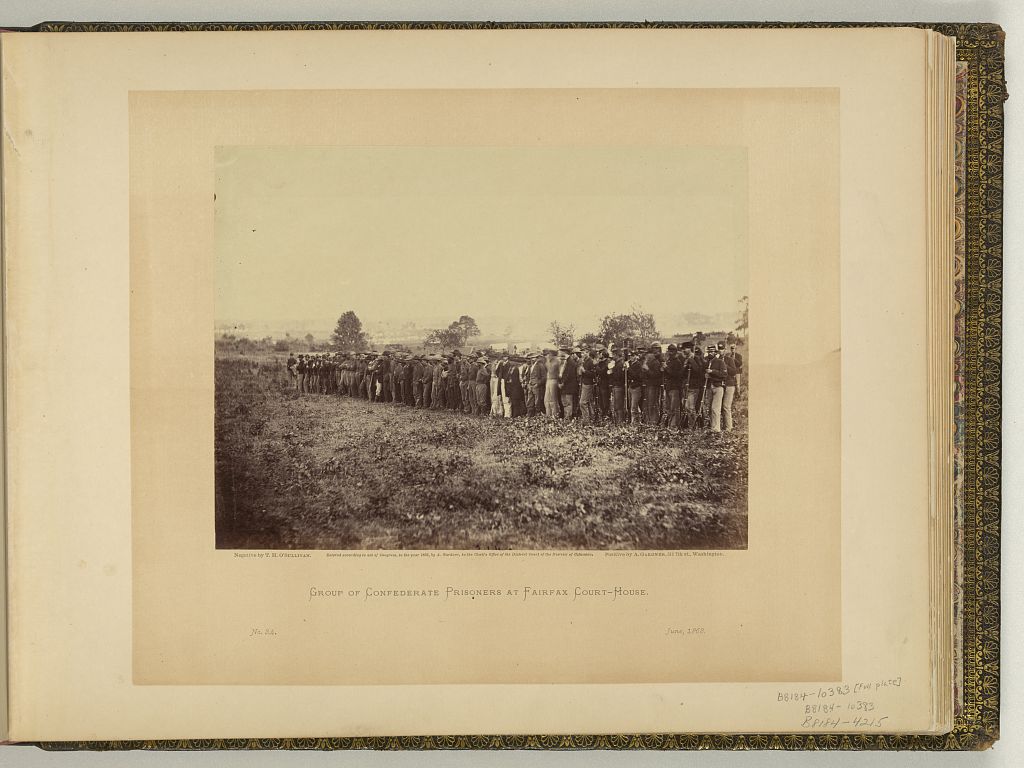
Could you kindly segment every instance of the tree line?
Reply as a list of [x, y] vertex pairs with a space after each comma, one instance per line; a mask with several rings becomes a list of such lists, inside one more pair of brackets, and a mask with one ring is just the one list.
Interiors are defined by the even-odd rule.
[[[610, 344], [640, 346], [647, 345], [661, 338], [653, 315], [634, 305], [628, 313], [612, 313], [603, 317], [595, 330], [578, 334], [575, 325], [552, 320], [547, 327], [547, 340], [556, 348], [577, 346], [606, 346]], [[261, 350], [292, 351], [301, 347], [304, 341], [307, 351], [319, 351], [313, 335], [307, 333], [301, 340], [290, 336], [274, 341], [270, 336], [255, 340], [224, 333], [216, 341], [218, 348], [242, 352], [253, 352]], [[370, 339], [355, 311], [347, 310], [340, 315], [329, 341], [329, 348], [336, 351], [359, 352], [370, 350]], [[446, 327], [430, 330], [423, 339], [424, 346], [437, 346], [443, 348], [464, 347], [481, 334], [475, 319], [468, 315], [462, 315]], [[728, 333], [730, 343], [742, 343], [748, 329], [749, 299], [746, 295], [739, 300], [742, 308], [735, 330]], [[694, 343], [701, 344], [706, 336], [700, 332], [694, 334]]]

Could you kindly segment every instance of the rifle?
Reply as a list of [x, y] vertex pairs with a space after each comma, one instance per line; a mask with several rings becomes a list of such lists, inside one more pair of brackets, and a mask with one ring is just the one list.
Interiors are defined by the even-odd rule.
[[700, 408], [698, 414], [698, 426], [702, 429], [706, 426], [707, 422], [705, 415], [705, 399], [708, 379], [708, 375], [711, 370], [711, 362], [710, 360], [705, 374], [705, 378], [701, 393], [700, 404]]
[[689, 390], [690, 387], [691, 369], [689, 365], [689, 361], [687, 359], [687, 374], [686, 383], [683, 392], [683, 412], [682, 416], [684, 428], [689, 428], [691, 425], [689, 420], [690, 416], [686, 409], [685, 405]]

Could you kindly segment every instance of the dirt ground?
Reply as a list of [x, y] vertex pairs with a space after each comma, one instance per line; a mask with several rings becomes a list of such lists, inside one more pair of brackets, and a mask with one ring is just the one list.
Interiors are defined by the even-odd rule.
[[745, 397], [737, 403], [737, 430], [731, 433], [681, 432], [664, 428], [582, 424], [537, 418], [502, 419], [409, 408], [334, 395], [300, 395], [288, 390], [287, 374], [279, 363], [218, 358], [216, 370], [216, 418], [217, 546], [221, 548], [312, 549], [727, 549], [747, 547], [747, 445]]

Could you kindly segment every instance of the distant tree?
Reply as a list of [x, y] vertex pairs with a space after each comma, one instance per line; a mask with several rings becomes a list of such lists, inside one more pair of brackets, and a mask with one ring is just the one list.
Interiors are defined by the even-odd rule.
[[645, 344], [653, 342], [660, 338], [660, 336], [653, 314], [643, 312], [638, 306], [634, 306], [630, 315], [633, 330], [638, 341]]
[[634, 306], [629, 314], [613, 314], [605, 316], [601, 321], [596, 335], [603, 344], [617, 343], [626, 345], [637, 344], [646, 345], [656, 340], [660, 337], [653, 314], [643, 312], [640, 307]]
[[305, 341], [309, 350], [312, 351], [315, 349], [315, 341], [314, 337], [311, 333], [307, 333], [304, 338]]
[[469, 340], [480, 335], [480, 331], [475, 320], [471, 316], [463, 315], [450, 326], [450, 329], [455, 330], [460, 334], [461, 338], [460, 346], [468, 344]]
[[696, 348], [702, 348], [705, 341], [707, 337], [705, 333], [698, 331], [693, 336], [693, 340]]
[[452, 322], [446, 329], [434, 329], [428, 332], [424, 339], [424, 344], [438, 344], [444, 347], [459, 347], [466, 346], [472, 338], [480, 336], [480, 331], [474, 319], [467, 315], [463, 315], [457, 320]]
[[424, 345], [438, 345], [444, 348], [455, 348], [463, 345], [463, 335], [461, 329], [454, 327], [458, 324], [454, 323], [447, 328], [431, 330], [424, 339]]
[[284, 339], [279, 339], [274, 342], [273, 347], [274, 351], [281, 352], [287, 352], [292, 351], [292, 340], [286, 338]]
[[[368, 335], [363, 330], [361, 321], [353, 311], [348, 310], [339, 317], [331, 338], [331, 345], [335, 350], [342, 351], [357, 352], [366, 350], [369, 345]], [[307, 336], [307, 340], [311, 337]]]
[[252, 353], [258, 350], [258, 343], [246, 337], [237, 337], [232, 334], [225, 334], [221, 339], [221, 344], [227, 349], [242, 354]]
[[747, 334], [749, 325], [749, 300], [748, 296], [744, 296], [738, 301], [742, 305], [742, 309], [740, 317], [736, 325], [736, 329], [744, 338]]
[[551, 321], [548, 327], [549, 337], [556, 347], [569, 347], [573, 346], [575, 338], [575, 326], [571, 324], [564, 326], [557, 321]]
[[596, 334], [605, 345], [614, 343], [623, 344], [627, 339], [631, 339], [633, 335], [631, 327], [630, 316], [623, 314], [613, 314], [605, 316], [600, 322], [600, 325]]
[[605, 342], [601, 336], [595, 333], [585, 333], [576, 340], [578, 344], [586, 346], [595, 346], [604, 345]]

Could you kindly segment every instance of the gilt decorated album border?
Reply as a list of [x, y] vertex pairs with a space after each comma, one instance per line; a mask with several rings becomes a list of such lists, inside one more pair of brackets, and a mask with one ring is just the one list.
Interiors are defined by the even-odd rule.
[[805, 750], [974, 750], [989, 747], [999, 735], [1000, 610], [999, 593], [1000, 551], [1003, 153], [1003, 103], [1007, 96], [1004, 77], [1004, 32], [994, 24], [959, 24], [627, 22], [620, 23], [412, 22], [118, 23], [47, 22], [25, 31], [61, 32], [382, 29], [677, 28], [810, 28], [908, 26], [931, 29], [957, 38], [957, 113], [960, 124], [955, 152], [958, 181], [955, 272], [957, 310], [956, 331], [955, 395], [957, 525], [955, 571], [959, 577], [953, 612], [962, 630], [954, 649], [959, 657], [957, 687], [958, 705], [952, 731], [939, 735], [877, 734], [727, 734], [693, 733], [521, 735], [450, 735], [331, 738], [46, 742], [38, 745], [50, 750], [321, 749], [431, 750], [436, 749], [641, 749], [645, 750], [748, 749]]

